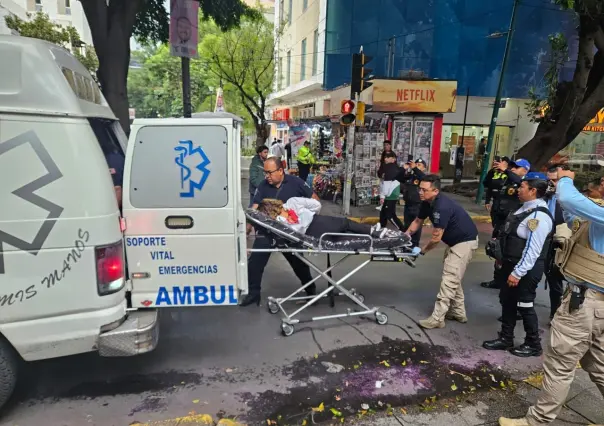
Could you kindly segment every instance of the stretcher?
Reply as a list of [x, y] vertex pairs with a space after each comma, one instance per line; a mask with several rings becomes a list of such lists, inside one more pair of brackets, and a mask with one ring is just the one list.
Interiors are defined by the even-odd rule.
[[[283, 313], [281, 328], [282, 334], [287, 337], [293, 334], [295, 324], [354, 316], [373, 316], [378, 324], [383, 325], [388, 322], [388, 316], [377, 307], [368, 307], [365, 303], [365, 298], [353, 288], [349, 290], [342, 284], [373, 261], [388, 262], [399, 262], [414, 267], [419, 252], [413, 250], [411, 240], [405, 233], [391, 234], [384, 238], [375, 239], [368, 235], [332, 233], [326, 233], [317, 238], [297, 232], [285, 224], [277, 221], [260, 212], [251, 209], [246, 211], [247, 220], [256, 228], [257, 232], [267, 238], [272, 239], [270, 248], [250, 249], [249, 252], [290, 253], [298, 258], [318, 275], [284, 298], [269, 297], [267, 307], [271, 314]], [[300, 319], [300, 314], [323, 298], [329, 298], [331, 308], [335, 306], [335, 296], [344, 296], [351, 300], [358, 307], [356, 311], [348, 308], [346, 312]], [[332, 278], [332, 270], [351, 256], [365, 256], [369, 257], [337, 281]], [[299, 295], [320, 278], [325, 278], [329, 287], [315, 295]], [[306, 255], [327, 255], [327, 266], [324, 270], [311, 261]], [[284, 305], [288, 302], [304, 303], [292, 312], [287, 311]], [[343, 256], [332, 265], [330, 255], [338, 255]]]

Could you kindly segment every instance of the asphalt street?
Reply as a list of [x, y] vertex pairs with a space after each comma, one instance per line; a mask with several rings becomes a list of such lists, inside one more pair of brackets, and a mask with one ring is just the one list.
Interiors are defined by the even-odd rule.
[[[440, 281], [444, 245], [437, 250], [419, 259], [415, 268], [400, 264], [374, 262], [349, 279], [348, 285], [363, 294], [368, 305], [382, 306], [389, 319], [388, 325], [378, 325], [373, 318], [358, 317], [312, 323], [297, 327], [293, 336], [285, 337], [280, 334], [280, 316], [268, 313], [264, 299], [261, 307], [176, 308], [162, 311], [160, 343], [156, 351], [145, 356], [123, 359], [106, 359], [90, 354], [27, 364], [17, 393], [0, 418], [0, 425], [39, 426], [78, 426], [83, 425], [124, 426], [134, 424], [205, 424], [200, 414], [208, 414], [215, 418], [236, 418], [247, 424], [307, 424], [324, 421], [328, 423], [391, 424], [388, 417], [417, 411], [419, 416], [427, 416], [424, 423], [412, 421], [399, 424], [490, 424], [500, 415], [521, 415], [527, 406], [509, 403], [521, 389], [514, 384], [542, 366], [540, 358], [518, 359], [504, 352], [489, 352], [481, 348], [481, 341], [497, 337], [500, 308], [496, 291], [480, 288], [479, 283], [492, 275], [492, 263], [480, 248], [468, 268], [464, 283], [469, 322], [465, 325], [449, 321], [444, 329], [423, 332], [416, 322], [430, 315]], [[263, 296], [285, 296], [299, 284], [282, 255], [273, 255], [264, 275]], [[543, 337], [547, 340], [548, 296], [541, 284], [537, 306]], [[354, 305], [339, 297], [333, 309], [325, 302], [307, 311], [314, 316], [336, 311], [343, 312]], [[463, 416], [464, 404], [487, 408], [473, 412], [473, 421]], [[482, 242], [486, 241], [490, 232], [490, 224], [479, 224]], [[348, 266], [333, 272], [336, 278], [350, 271]], [[524, 333], [518, 325], [516, 341], [520, 343]], [[348, 259], [349, 265], [360, 264], [361, 258]], [[587, 404], [604, 405], [591, 397]], [[587, 424], [580, 416], [573, 424]], [[312, 261], [325, 262], [315, 256]]]

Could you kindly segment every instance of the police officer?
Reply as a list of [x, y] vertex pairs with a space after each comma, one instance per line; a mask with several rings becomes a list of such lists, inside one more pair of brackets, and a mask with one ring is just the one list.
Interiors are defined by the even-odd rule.
[[483, 183], [485, 190], [485, 208], [490, 214], [492, 221], [493, 230], [492, 237], [496, 238], [498, 229], [505, 220], [505, 217], [501, 218], [500, 214], [495, 214], [498, 210], [492, 208], [493, 203], [498, 199], [501, 188], [502, 188], [507, 180], [507, 174], [506, 172], [509, 166], [510, 158], [503, 156], [505, 157], [495, 157], [492, 169], [490, 169]]
[[[509, 170], [505, 162], [497, 162], [496, 169], [505, 174], [505, 180], [499, 191], [499, 195], [494, 199], [491, 207], [492, 217], [495, 217], [493, 224], [494, 225], [493, 238], [496, 238], [501, 227], [509, 214], [517, 210], [522, 204], [518, 197], [518, 190], [523, 179], [530, 169], [530, 163], [524, 159], [519, 159], [509, 163]], [[496, 279], [490, 281], [481, 283], [481, 287], [496, 289], [500, 288]]]
[[[264, 163], [264, 174], [266, 178], [257, 188], [252, 201], [252, 208], [256, 209], [261, 201], [266, 198], [278, 199], [286, 203], [290, 198], [297, 197], [313, 198], [319, 200], [308, 185], [301, 179], [295, 176], [285, 174], [279, 157], [268, 157]], [[253, 304], [260, 305], [261, 282], [265, 266], [268, 262], [271, 254], [270, 252], [253, 252], [248, 260], [248, 273], [249, 293], [246, 298], [242, 301], [241, 306], [247, 306]], [[312, 280], [309, 267], [291, 253], [282, 253], [292, 267], [296, 275], [303, 285]], [[262, 234], [254, 240], [253, 249], [267, 249], [272, 247], [272, 239]], [[315, 285], [313, 284], [305, 289], [308, 295], [314, 295], [316, 291]]]
[[[419, 182], [425, 177], [426, 165], [424, 159], [419, 159], [414, 162], [411, 161], [405, 164], [401, 174], [398, 179], [402, 183], [404, 206], [403, 231], [407, 230], [411, 224], [418, 216], [421, 204], [419, 189]], [[412, 242], [414, 247], [418, 247], [421, 236], [421, 227], [412, 236]]]
[[[525, 204], [508, 217], [498, 236], [501, 249], [501, 268], [495, 271], [495, 277], [500, 286], [500, 299], [502, 303], [502, 327], [499, 339], [483, 342], [483, 348], [490, 350], [511, 350], [512, 354], [522, 357], [538, 356], [542, 354], [537, 315], [534, 308], [537, 287], [543, 276], [545, 269], [545, 260], [553, 238], [553, 219], [543, 198], [547, 190], [547, 181], [538, 179], [524, 180], [518, 190], [519, 200]], [[526, 334], [524, 345], [514, 348], [514, 333], [517, 311], [522, 317]]]
[[500, 426], [534, 426], [553, 422], [560, 412], [570, 389], [578, 361], [596, 385], [604, 397], [604, 265], [601, 259], [604, 254], [604, 202], [600, 199], [590, 199], [580, 194], [573, 184], [574, 172], [558, 168], [558, 181], [556, 193], [568, 224], [572, 227], [573, 233], [569, 244], [565, 244], [560, 257], [556, 261], [570, 285], [563, 300], [562, 304], [552, 322], [552, 328], [549, 345], [544, 356], [544, 374], [542, 392], [535, 405], [530, 407], [526, 416], [521, 419], [499, 418]]

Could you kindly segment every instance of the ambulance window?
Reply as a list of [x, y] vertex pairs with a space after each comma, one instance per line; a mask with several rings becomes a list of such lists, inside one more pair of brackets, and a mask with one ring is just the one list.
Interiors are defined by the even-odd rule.
[[111, 173], [114, 185], [121, 187], [123, 182], [123, 174], [125, 159], [124, 150], [120, 141], [120, 137], [115, 127], [116, 122], [111, 120], [94, 118], [90, 118], [89, 122], [91, 126], [108, 164], [108, 168]]
[[228, 136], [226, 128], [221, 126], [198, 126], [152, 126], [142, 127], [130, 143], [135, 143], [131, 165], [129, 190], [131, 204], [137, 208], [221, 208], [228, 204]]

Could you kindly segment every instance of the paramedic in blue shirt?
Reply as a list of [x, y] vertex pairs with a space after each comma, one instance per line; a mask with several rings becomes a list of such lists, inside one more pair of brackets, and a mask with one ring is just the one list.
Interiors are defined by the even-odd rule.
[[[537, 315], [534, 308], [534, 301], [536, 297], [536, 291], [545, 271], [545, 260], [549, 251], [549, 247], [553, 242], [553, 219], [543, 198], [546, 194], [548, 185], [546, 181], [541, 179], [528, 179], [523, 181], [518, 191], [519, 200], [525, 204], [507, 218], [498, 236], [502, 254], [502, 264], [500, 269], [496, 270], [495, 278], [500, 284], [500, 298], [502, 305], [502, 328], [498, 339], [483, 342], [483, 348], [490, 350], [510, 350], [512, 354], [520, 357], [541, 356], [542, 350]], [[514, 333], [517, 312], [521, 315], [526, 333], [524, 344], [514, 348]]]
[[590, 199], [580, 194], [573, 184], [574, 172], [558, 168], [558, 181], [556, 192], [567, 222], [573, 231], [572, 244], [567, 244], [562, 249], [564, 255], [559, 263], [561, 271], [570, 284], [562, 303], [553, 320], [550, 336], [550, 341], [544, 357], [544, 374], [542, 392], [535, 405], [530, 407], [526, 416], [520, 419], [499, 418], [500, 426], [533, 426], [547, 424], [554, 421], [565, 403], [579, 362], [604, 397], [604, 263], [601, 258], [604, 254], [604, 202], [600, 199]]
[[476, 226], [466, 211], [458, 204], [440, 192], [440, 178], [436, 175], [426, 175], [419, 184], [419, 191], [422, 202], [418, 216], [411, 224], [407, 231], [407, 235], [412, 235], [422, 227], [425, 219], [429, 217], [433, 227], [431, 240], [422, 249], [422, 255], [436, 247], [441, 241], [448, 245], [445, 253], [443, 273], [440, 288], [432, 315], [426, 319], [419, 321], [420, 326], [427, 329], [440, 328], [445, 327], [445, 319], [453, 320], [463, 323], [467, 322], [462, 283], [466, 268], [478, 246], [478, 232]]
[[[280, 157], [268, 157], [264, 163], [264, 171], [265, 181], [258, 186], [252, 200], [252, 209], [256, 209], [263, 199], [278, 199], [285, 202], [294, 197], [301, 197], [319, 199], [309, 186], [301, 179], [292, 175], [286, 175]], [[271, 252], [252, 252], [248, 260], [248, 273], [249, 293], [240, 305], [245, 306], [254, 304], [259, 305], [261, 297], [261, 283], [264, 270], [270, 258]], [[309, 267], [297, 257], [290, 253], [282, 253], [292, 267], [299, 280], [304, 284], [312, 280]], [[253, 249], [267, 249], [272, 248], [272, 238], [259, 231], [254, 241]], [[316, 292], [316, 286], [313, 284], [306, 288], [306, 293], [313, 296]], [[248, 234], [251, 229], [248, 226]]]

